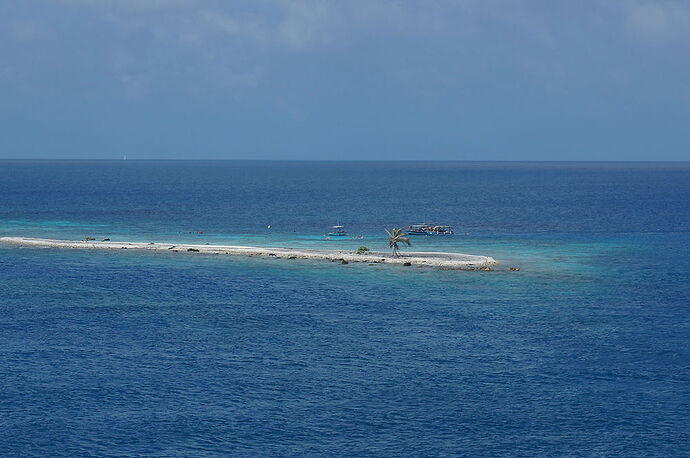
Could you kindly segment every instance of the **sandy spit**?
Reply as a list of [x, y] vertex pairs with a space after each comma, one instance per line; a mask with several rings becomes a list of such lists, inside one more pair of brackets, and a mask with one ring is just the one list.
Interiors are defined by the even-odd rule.
[[0, 237], [0, 243], [24, 246], [69, 249], [93, 249], [110, 250], [125, 249], [176, 252], [188, 254], [214, 254], [244, 256], [258, 256], [288, 259], [297, 259], [320, 260], [345, 263], [346, 262], [381, 263], [405, 266], [421, 266], [448, 269], [471, 270], [490, 270], [499, 263], [491, 257], [454, 253], [432, 252], [404, 252], [398, 257], [393, 257], [390, 253], [374, 252], [363, 254], [342, 250], [311, 249], [276, 247], [262, 247], [219, 245], [208, 245], [161, 243], [103, 241], [75, 241], [37, 238], [11, 237]]

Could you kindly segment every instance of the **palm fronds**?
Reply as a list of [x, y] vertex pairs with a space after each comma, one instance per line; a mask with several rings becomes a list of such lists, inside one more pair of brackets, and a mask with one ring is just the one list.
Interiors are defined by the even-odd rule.
[[397, 228], [393, 228], [391, 232], [385, 229], [389, 239], [389, 245], [392, 250], [394, 256], [399, 256], [399, 244], [405, 244], [411, 246], [410, 240], [405, 232], [401, 229]]

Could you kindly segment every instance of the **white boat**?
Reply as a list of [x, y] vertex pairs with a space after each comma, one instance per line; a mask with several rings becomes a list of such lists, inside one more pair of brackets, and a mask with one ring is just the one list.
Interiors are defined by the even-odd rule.
[[428, 235], [426, 236], [437, 235], [448, 236], [453, 235], [453, 230], [451, 226], [445, 225], [441, 225], [429, 224], [425, 223], [423, 224], [413, 224], [408, 227], [407, 233], [411, 235]]
[[327, 236], [344, 236], [348, 233], [344, 230], [344, 226], [338, 225], [334, 226], [333, 225], [328, 233]]

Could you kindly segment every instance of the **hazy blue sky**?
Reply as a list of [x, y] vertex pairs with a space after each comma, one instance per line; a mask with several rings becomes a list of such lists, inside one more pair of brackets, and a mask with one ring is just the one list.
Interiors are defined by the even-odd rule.
[[412, 1], [342, 0], [337, 1], [217, 0], [3, 0], [0, 4], [0, 158], [122, 158], [191, 158], [547, 160], [690, 160], [690, 1], [640, 0], [565, 1], [457, 0]]

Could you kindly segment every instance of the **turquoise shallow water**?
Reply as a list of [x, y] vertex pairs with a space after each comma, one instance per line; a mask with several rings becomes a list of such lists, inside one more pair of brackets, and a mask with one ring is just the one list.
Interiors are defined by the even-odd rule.
[[[450, 239], [414, 238], [415, 248], [491, 255], [522, 271], [467, 272], [165, 253], [94, 252], [0, 247], [0, 372], [1, 453], [5, 455], [261, 454], [680, 455], [690, 452], [687, 444], [690, 390], [689, 314], [689, 228], [690, 166], [683, 164], [405, 164], [137, 162], [0, 162], [0, 234], [76, 238], [86, 235], [130, 240], [320, 247], [386, 247], [381, 228], [428, 220], [453, 224], [459, 234]], [[365, 240], [324, 241], [324, 228], [339, 221]]]

